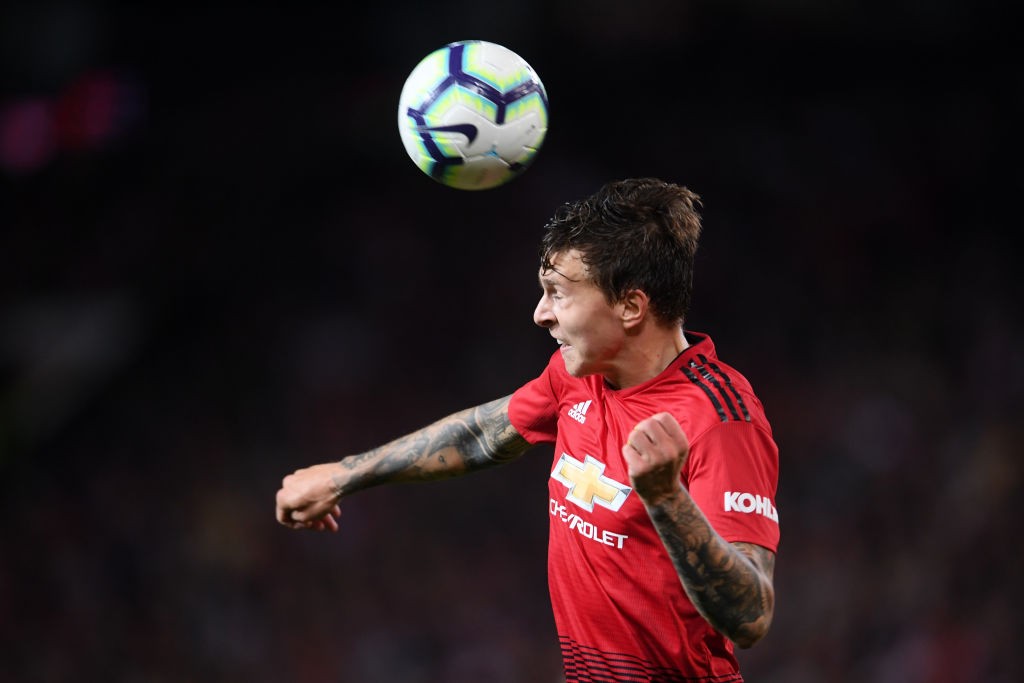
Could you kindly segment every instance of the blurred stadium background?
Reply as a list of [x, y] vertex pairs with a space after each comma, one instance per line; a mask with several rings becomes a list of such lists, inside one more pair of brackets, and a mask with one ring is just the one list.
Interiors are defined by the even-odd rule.
[[[460, 408], [506, 394], [537, 373], [554, 347], [532, 324], [537, 239], [551, 211], [612, 178], [651, 174], [688, 185], [705, 198], [705, 222], [690, 328], [711, 333], [723, 355], [750, 376], [773, 422], [782, 457], [777, 621], [766, 640], [740, 656], [750, 682], [1001, 683], [1024, 680], [1021, 515], [1024, 359], [1018, 254], [1022, 77], [1013, 65], [1014, 17], [992, 2], [565, 2], [252, 6], [216, 1], [203, 6], [39, 0], [0, 8], [0, 681], [293, 681], [557, 683], [561, 674], [544, 579], [548, 452], [540, 448], [515, 465], [465, 480], [366, 492], [346, 502], [339, 535], [291, 534], [273, 521], [274, 494], [284, 473], [378, 444]], [[537, 68], [551, 99], [551, 132], [532, 170], [508, 186], [479, 194], [454, 191], [427, 180], [406, 157], [396, 130], [396, 104], [404, 78], [422, 56], [448, 42], [472, 37], [506, 44]]]

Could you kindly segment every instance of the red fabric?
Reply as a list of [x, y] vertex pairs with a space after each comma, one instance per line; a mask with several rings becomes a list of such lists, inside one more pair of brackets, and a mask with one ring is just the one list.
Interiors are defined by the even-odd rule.
[[755, 543], [775, 551], [780, 537], [775, 502], [779, 455], [761, 405], [744, 376], [718, 359], [710, 337], [688, 333], [691, 344], [665, 371], [644, 384], [621, 390], [610, 389], [601, 377], [573, 378], [567, 373], [560, 352], [556, 352], [541, 375], [514, 393], [508, 410], [513, 425], [530, 443], [555, 443], [554, 459], [549, 486], [550, 527], [548, 570], [553, 612], [563, 651], [567, 680], [590, 680], [602, 675], [611, 680], [741, 680], [731, 643], [711, 628], [689, 601], [641, 501], [632, 491], [620, 448], [637, 421], [666, 410], [675, 416], [690, 440], [691, 452], [681, 480], [712, 525], [726, 540]]

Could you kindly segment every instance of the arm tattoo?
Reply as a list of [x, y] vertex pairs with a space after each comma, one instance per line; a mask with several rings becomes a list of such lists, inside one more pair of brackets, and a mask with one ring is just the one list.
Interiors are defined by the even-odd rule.
[[343, 472], [334, 477], [334, 490], [339, 496], [387, 482], [426, 481], [448, 478], [515, 460], [531, 446], [512, 426], [508, 413], [510, 395], [506, 397], [455, 413], [421, 429], [373, 450], [346, 458], [340, 462]]
[[672, 499], [664, 505], [647, 509], [668, 552], [687, 594], [697, 609], [712, 626], [742, 647], [750, 647], [767, 632], [774, 611], [774, 590], [772, 586], [775, 558], [774, 553], [758, 545], [746, 543], [728, 543], [715, 532], [689, 495], [681, 491], [683, 495]]

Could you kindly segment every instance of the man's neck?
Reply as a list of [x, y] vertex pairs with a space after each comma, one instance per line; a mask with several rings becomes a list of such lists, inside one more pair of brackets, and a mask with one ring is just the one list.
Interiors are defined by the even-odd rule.
[[620, 368], [615, 377], [605, 376], [606, 384], [615, 389], [624, 389], [641, 384], [655, 377], [665, 370], [689, 345], [681, 326], [670, 330], [661, 327], [643, 332], [636, 338], [630, 348], [624, 349], [623, 360]]

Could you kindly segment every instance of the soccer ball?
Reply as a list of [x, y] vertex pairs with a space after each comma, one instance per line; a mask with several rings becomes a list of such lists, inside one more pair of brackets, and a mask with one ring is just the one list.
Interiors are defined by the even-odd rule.
[[498, 44], [474, 40], [453, 42], [427, 55], [411, 72], [400, 95], [398, 117], [400, 135], [408, 155], [423, 172], [444, 185], [465, 190], [483, 190], [505, 184], [522, 173], [531, 164], [543, 141], [548, 127], [548, 101], [546, 91], [536, 72], [517, 54]]

